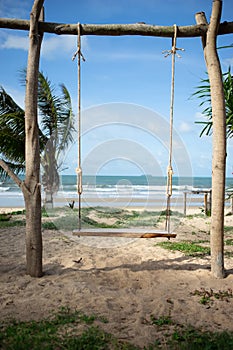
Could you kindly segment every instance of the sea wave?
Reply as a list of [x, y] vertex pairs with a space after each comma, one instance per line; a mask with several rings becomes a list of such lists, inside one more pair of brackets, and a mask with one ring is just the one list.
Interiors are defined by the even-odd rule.
[[[84, 177], [82, 199], [86, 205], [94, 203], [96, 205], [101, 204], [107, 205], [109, 200], [110, 205], [117, 203], [129, 203], [133, 206], [135, 201], [137, 205], [145, 203], [155, 203], [159, 202], [164, 203], [167, 197], [167, 187], [164, 178], [156, 177], [151, 178], [146, 184], [147, 179], [143, 177], [127, 177], [127, 182], [121, 181], [124, 177], [115, 177], [109, 176], [99, 177]], [[211, 187], [211, 178], [175, 178], [173, 185], [173, 189], [172, 198], [173, 202], [181, 203], [184, 199], [184, 193], [188, 192], [187, 201], [191, 195], [191, 191], [195, 191], [192, 196], [198, 204], [202, 206], [204, 195], [200, 192]], [[76, 176], [63, 176], [60, 188], [54, 197], [57, 203], [64, 205], [64, 202], [68, 203], [73, 200], [77, 201], [78, 195], [76, 181]], [[24, 204], [23, 195], [20, 188], [14, 183], [10, 181], [0, 186], [8, 189], [0, 192], [0, 207], [11, 206], [17, 207]], [[228, 179], [226, 188], [232, 183], [232, 179]], [[42, 198], [44, 198], [44, 192], [42, 192]]]

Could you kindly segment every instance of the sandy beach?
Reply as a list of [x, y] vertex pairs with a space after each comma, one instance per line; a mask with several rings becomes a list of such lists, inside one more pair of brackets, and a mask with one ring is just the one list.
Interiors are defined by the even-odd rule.
[[[169, 316], [177, 324], [194, 326], [204, 330], [218, 331], [223, 330], [233, 331], [233, 298], [229, 297], [233, 287], [233, 245], [226, 246], [228, 253], [225, 258], [226, 278], [221, 280], [213, 278], [210, 271], [210, 256], [188, 256], [181, 252], [167, 250], [156, 244], [167, 240], [163, 238], [147, 239], [112, 238], [92, 237], [82, 237], [74, 236], [72, 231], [56, 230], [43, 230], [44, 262], [44, 276], [38, 279], [25, 275], [25, 227], [11, 227], [0, 229], [0, 300], [1, 306], [0, 317], [2, 321], [13, 318], [21, 320], [41, 319], [48, 316], [62, 306], [68, 306], [72, 309], [77, 309], [89, 314], [101, 315], [107, 319], [108, 323], [101, 325], [105, 330], [113, 334], [120, 339], [129, 341], [142, 347], [151, 343], [158, 338], [163, 339], [163, 329], [159, 329], [151, 324], [151, 316], [158, 317]], [[172, 242], [190, 241], [209, 246], [209, 240], [210, 218], [203, 215], [196, 217], [187, 217], [180, 220], [176, 227], [177, 236]], [[233, 228], [233, 216], [225, 216], [225, 225]], [[211, 291], [215, 292], [224, 291], [227, 296], [216, 299]], [[201, 295], [211, 295], [207, 304], [200, 303]], [[232, 230], [226, 233], [225, 240], [232, 240]]]

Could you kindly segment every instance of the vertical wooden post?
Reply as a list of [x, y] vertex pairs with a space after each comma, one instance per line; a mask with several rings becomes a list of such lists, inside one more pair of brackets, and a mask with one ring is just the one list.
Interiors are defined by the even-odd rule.
[[26, 81], [25, 110], [25, 149], [26, 171], [25, 180], [22, 186], [25, 201], [26, 213], [26, 269], [28, 274], [33, 277], [38, 277], [42, 276], [42, 244], [41, 221], [41, 197], [40, 174], [40, 157], [39, 138], [37, 112], [38, 86], [38, 75], [41, 43], [43, 35], [39, 33], [38, 24], [39, 18], [43, 10], [42, 8], [44, 0], [35, 0], [32, 9], [30, 16], [29, 48]]
[[183, 192], [184, 196], [184, 216], [186, 216], [187, 201], [187, 192], [185, 191]]
[[204, 211], [206, 216], [208, 213], [207, 203], [208, 199], [208, 194], [206, 193], [204, 193]]
[[[212, 117], [213, 127], [212, 176], [212, 181], [211, 232], [211, 271], [215, 278], [222, 278], [225, 276], [224, 265], [224, 244], [223, 240], [224, 236], [224, 211], [225, 189], [226, 148], [226, 120], [225, 99], [223, 87], [221, 68], [217, 51], [216, 42], [222, 7], [222, 0], [213, 0], [211, 17], [206, 36], [202, 40], [204, 51], [204, 55], [209, 77], [211, 92]], [[201, 13], [196, 15], [196, 20], [198, 24], [207, 24], [205, 16]]]
[[211, 212], [212, 200], [212, 190], [210, 189], [207, 203], [207, 209], [211, 216]]

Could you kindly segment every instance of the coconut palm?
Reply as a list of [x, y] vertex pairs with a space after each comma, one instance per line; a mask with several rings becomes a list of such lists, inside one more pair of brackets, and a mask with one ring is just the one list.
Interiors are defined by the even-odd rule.
[[[24, 114], [24, 110], [16, 104], [16, 103], [7, 93], [1, 86], [0, 88], [0, 149], [1, 157], [15, 173], [23, 172], [24, 168], [25, 156], [25, 137]], [[0, 174], [3, 178], [7, 175], [0, 166]]]
[[[53, 196], [59, 188], [59, 171], [61, 168], [61, 156], [64, 151], [73, 140], [73, 136], [74, 129], [71, 99], [68, 91], [64, 84], [60, 84], [61, 92], [60, 96], [55, 94], [55, 90], [48, 78], [39, 72], [38, 91], [38, 106], [40, 119], [39, 134], [41, 157], [41, 163], [43, 172], [42, 179], [42, 183], [46, 194], [45, 203], [47, 205], [53, 206]], [[23, 171], [25, 167], [25, 140], [24, 111], [7, 93], [3, 88], [0, 88], [0, 151], [2, 158], [14, 172], [19, 173]], [[5, 176], [4, 170], [0, 168], [0, 174]]]
[[[201, 84], [196, 89], [198, 90], [192, 95], [197, 97], [203, 101], [200, 104], [200, 106], [206, 106], [202, 112], [202, 113], [207, 119], [207, 121], [200, 121], [196, 122], [196, 123], [205, 125], [200, 134], [201, 137], [203, 134], [210, 135], [212, 132], [212, 110], [210, 92], [210, 86], [209, 79], [207, 78], [201, 80]], [[229, 138], [233, 137], [233, 77], [229, 68], [228, 72], [223, 74], [223, 83], [225, 99], [226, 113], [226, 133]]]

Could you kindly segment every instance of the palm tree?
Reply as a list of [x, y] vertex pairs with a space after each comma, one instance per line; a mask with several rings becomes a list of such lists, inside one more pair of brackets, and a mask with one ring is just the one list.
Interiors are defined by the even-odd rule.
[[[207, 121], [197, 121], [196, 123], [205, 125], [200, 134], [201, 137], [204, 134], [211, 135], [212, 131], [212, 111], [210, 91], [210, 83], [208, 78], [201, 80], [201, 84], [196, 89], [198, 90], [192, 95], [197, 97], [202, 100], [199, 106], [206, 106], [202, 112], [202, 113], [207, 119]], [[226, 134], [228, 138], [233, 137], [233, 77], [229, 68], [228, 72], [223, 74], [223, 84], [225, 100], [226, 114]]]
[[[38, 91], [38, 105], [40, 117], [39, 135], [41, 159], [42, 170], [43, 170], [42, 182], [45, 192], [45, 206], [53, 207], [53, 196], [57, 191], [59, 187], [59, 172], [62, 164], [60, 160], [62, 153], [73, 140], [74, 125], [71, 99], [68, 91], [64, 84], [60, 84], [61, 92], [60, 96], [55, 94], [55, 90], [48, 78], [39, 72]], [[16, 103], [1, 86], [0, 91], [0, 151], [2, 158], [15, 173], [23, 172], [25, 167], [25, 141], [24, 110], [16, 104]], [[7, 175], [4, 170], [0, 166], [0, 175], [5, 176]]]
[[[1, 158], [6, 162], [13, 172], [18, 173], [23, 172], [25, 165], [25, 135], [24, 114], [24, 110], [16, 104], [16, 103], [6, 92], [1, 86], [0, 89], [0, 148]], [[7, 176], [6, 172], [0, 166], [0, 176], [5, 177]]]
[[39, 74], [38, 97], [38, 103], [41, 120], [41, 127], [40, 129], [43, 136], [43, 150], [41, 154], [41, 162], [43, 170], [42, 182], [46, 195], [45, 202], [47, 206], [53, 206], [53, 194], [59, 189], [59, 170], [61, 170], [62, 163], [60, 162], [60, 158], [65, 149], [66, 149], [73, 140], [73, 135], [74, 129], [71, 99], [68, 91], [64, 84], [60, 85], [62, 93], [59, 97], [54, 94], [54, 88], [49, 80], [41, 73]]

